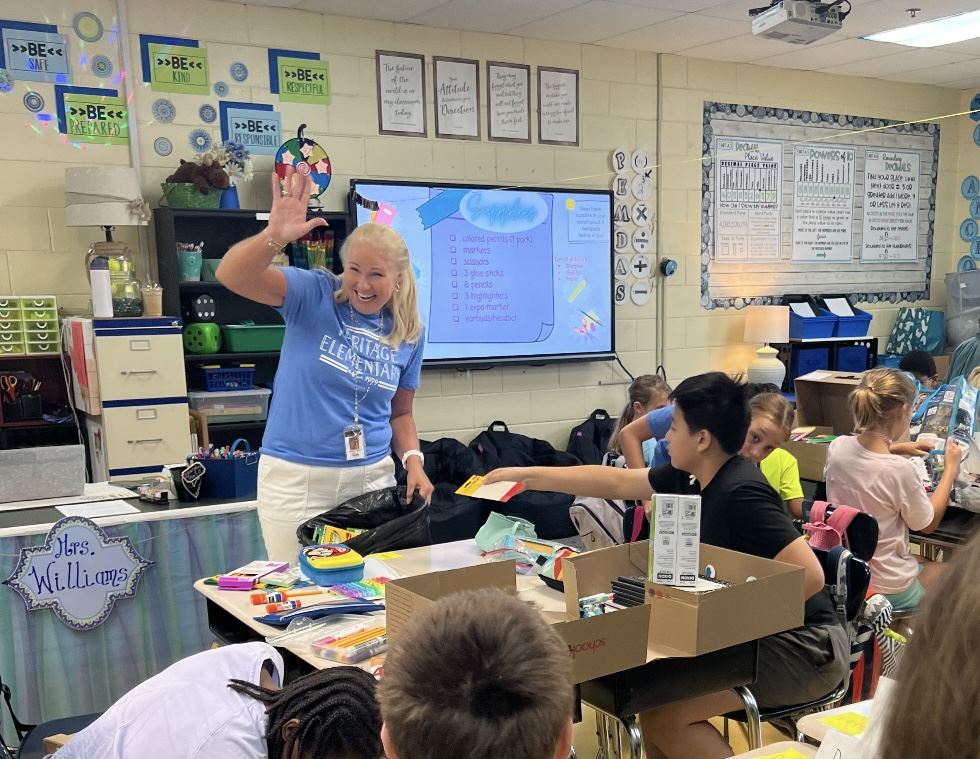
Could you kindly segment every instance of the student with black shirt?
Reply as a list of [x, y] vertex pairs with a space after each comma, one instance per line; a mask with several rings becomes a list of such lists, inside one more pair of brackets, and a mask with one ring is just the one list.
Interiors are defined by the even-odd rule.
[[[654, 469], [626, 469], [598, 466], [501, 468], [487, 475], [488, 483], [503, 480], [521, 482], [524, 488], [615, 499], [648, 499], [652, 492], [702, 495], [701, 541], [705, 543], [803, 567], [806, 603], [803, 627], [760, 640], [758, 677], [751, 689], [762, 707], [790, 706], [824, 696], [838, 686], [848, 673], [848, 641], [825, 591], [823, 571], [815, 555], [791, 523], [781, 501], [758, 468], [738, 454], [751, 420], [744, 386], [718, 371], [685, 379], [670, 396], [676, 405], [668, 435], [672, 464]], [[640, 718], [647, 755], [653, 759], [712, 759], [732, 756], [732, 750], [707, 719], [742, 707], [734, 691], [723, 691], [641, 713]]]

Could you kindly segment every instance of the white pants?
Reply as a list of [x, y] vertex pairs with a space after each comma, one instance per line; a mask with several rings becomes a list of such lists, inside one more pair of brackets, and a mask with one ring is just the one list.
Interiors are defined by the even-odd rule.
[[300, 524], [352, 498], [367, 492], [395, 485], [393, 460], [388, 457], [372, 465], [343, 467], [313, 466], [294, 463], [264, 453], [259, 459], [257, 500], [260, 524], [269, 559], [297, 564], [299, 544], [295, 533]]

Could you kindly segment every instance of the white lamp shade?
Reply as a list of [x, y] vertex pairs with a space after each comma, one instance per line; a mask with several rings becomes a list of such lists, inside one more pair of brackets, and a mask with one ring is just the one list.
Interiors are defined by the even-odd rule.
[[68, 167], [65, 171], [66, 226], [119, 226], [146, 225], [149, 219], [149, 212], [141, 195], [135, 170], [129, 167]]
[[751, 344], [768, 343], [783, 343], [789, 340], [789, 307], [784, 305], [776, 305], [774, 306], [750, 306], [746, 307], [744, 334], [744, 341]]

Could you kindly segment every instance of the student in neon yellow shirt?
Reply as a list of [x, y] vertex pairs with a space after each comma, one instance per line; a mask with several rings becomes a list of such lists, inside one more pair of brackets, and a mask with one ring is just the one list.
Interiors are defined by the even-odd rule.
[[801, 486], [798, 463], [795, 457], [787, 451], [781, 448], [775, 448], [772, 453], [760, 462], [760, 469], [767, 480], [783, 501], [789, 512], [796, 519], [802, 518], [802, 507], [804, 495]]

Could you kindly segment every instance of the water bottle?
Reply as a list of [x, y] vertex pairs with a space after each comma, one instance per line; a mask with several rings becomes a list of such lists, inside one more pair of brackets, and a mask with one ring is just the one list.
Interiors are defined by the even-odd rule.
[[106, 256], [97, 256], [92, 258], [89, 267], [89, 273], [93, 310], [93, 317], [98, 318], [109, 318], [113, 317], [111, 284], [108, 260]]

